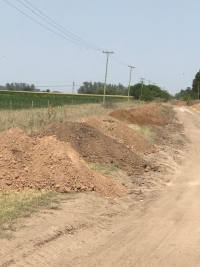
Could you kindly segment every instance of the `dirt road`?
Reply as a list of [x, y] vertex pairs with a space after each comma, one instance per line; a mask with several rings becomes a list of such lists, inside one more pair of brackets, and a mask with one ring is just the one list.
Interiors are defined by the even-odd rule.
[[[185, 132], [190, 141], [187, 158], [183, 167], [172, 178], [170, 185], [160, 192], [155, 199], [147, 203], [137, 212], [135, 208], [129, 203], [127, 209], [125, 201], [115, 208], [116, 201], [112, 201], [108, 199], [99, 198], [96, 202], [91, 198], [88, 207], [88, 214], [90, 214], [87, 221], [83, 219], [82, 227], [79, 223], [79, 231], [73, 235], [73, 229], [68, 229], [68, 235], [62, 234], [62, 230], [55, 230], [52, 225], [50, 230], [54, 233], [51, 240], [47, 236], [43, 243], [39, 242], [31, 245], [35, 237], [31, 231], [31, 222], [21, 236], [21, 240], [24, 240], [24, 244], [15, 241], [0, 242], [0, 257], [2, 266], [43, 266], [76, 267], [80, 266], [95, 267], [140, 267], [149, 266], [153, 267], [192, 266], [200, 266], [200, 156], [200, 116], [186, 107], [177, 107], [176, 109], [179, 119], [185, 125]], [[82, 203], [74, 200], [73, 204], [69, 210], [77, 220], [76, 214], [80, 212]], [[36, 221], [32, 220], [32, 227], [38, 224], [38, 233], [42, 234], [42, 229], [45, 227], [41, 225], [39, 216]], [[107, 210], [113, 210], [113, 219], [109, 220], [106, 216]], [[53, 221], [62, 221], [62, 217], [58, 218], [53, 213]], [[92, 230], [89, 228], [84, 228], [85, 225], [92, 225]], [[115, 218], [116, 208], [119, 215]], [[50, 227], [47, 222], [46, 228]], [[76, 213], [73, 210], [76, 206]], [[64, 212], [60, 215], [64, 216]], [[108, 214], [112, 217], [112, 213]]]

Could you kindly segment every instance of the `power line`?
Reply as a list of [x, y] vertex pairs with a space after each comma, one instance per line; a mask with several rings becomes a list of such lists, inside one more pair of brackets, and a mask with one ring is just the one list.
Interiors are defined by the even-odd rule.
[[[33, 10], [23, 3], [22, 1], [18, 0], [18, 2], [19, 2], [24, 6], [31, 11], [36, 15], [49, 24], [55, 28], [68, 36], [78, 42], [83, 44], [83, 45], [99, 51], [103, 51], [103, 49], [97, 47], [75, 36], [74, 38], [70, 32], [69, 33], [65, 33], [68, 32], [68, 31], [61, 26], [59, 24], [59, 27], [64, 29], [64, 30], [59, 29], [58, 27], [54, 25], [50, 22], [42, 17], [42, 16], [38, 14]], [[53, 23], [57, 25], [58, 24], [54, 22], [54, 21], [47, 17], [49, 20], [53, 21]], [[41, 13], [46, 17], [43, 13], [39, 11]], [[27, 0], [26, 2], [28, 2]]]
[[88, 49], [94, 50], [98, 50], [96, 49], [90, 48], [84, 45], [71, 40], [60, 34], [51, 29], [39, 22], [28, 15], [26, 14], [22, 11], [10, 3], [6, 0], [4, 0], [4, 1], [15, 9], [19, 11], [21, 13], [35, 22], [45, 28], [57, 35], [71, 42], [80, 46], [82, 46]]
[[104, 50], [87, 42], [80, 38], [74, 34], [67, 30], [63, 27], [47, 16], [33, 5], [26, 0], [23, 1], [25, 1], [31, 6], [35, 9], [45, 17], [61, 28], [69, 34], [73, 36], [79, 40], [82, 41], [87, 44], [99, 49], [99, 50], [103, 51]]
[[114, 59], [113, 55], [110, 56], [111, 60], [112, 60], [119, 64], [123, 66], [128, 66], [126, 65], [115, 58]]
[[[54, 85], [56, 86], [49, 85], [45, 85], [39, 86], [41, 85], [37, 85], [34, 87], [64, 87], [73, 86], [71, 85]], [[81, 85], [73, 85], [76, 86], [83, 86]]]
[[[31, 6], [41, 14], [49, 20], [55, 24], [56, 25], [54, 25], [35, 12], [35, 11], [30, 8], [21, 1], [19, 0], [17, 1], [19, 2], [36, 15], [55, 28], [63, 33], [69, 37], [70, 38], [67, 38], [59, 33], [51, 29], [38, 21], [25, 13], [21, 10], [16, 7], [6, 0], [4, 0], [4, 1], [22, 14], [41, 26], [55, 34], [60, 37], [66, 40], [75, 44], [91, 50], [99, 51], [103, 51], [103, 49], [89, 43], [90, 42], [85, 41], [77, 36], [73, 34], [57, 23], [53, 20], [47, 16], [42, 12], [26, 0], [23, 0]], [[123, 66], [129, 66], [126, 62], [122, 60], [119, 56], [114, 53], [110, 57], [111, 59], [117, 63]], [[53, 87], [72, 86], [70, 85], [61, 85], [57, 86], [37, 86], [40, 87]], [[139, 75], [140, 75], [137, 70], [136, 70]], [[111, 53], [109, 52], [104, 52], [107, 53]], [[78, 86], [80, 85], [76, 85], [74, 86]]]
[[129, 65], [124, 61], [117, 55], [116, 54], [115, 52], [114, 56], [116, 56], [121, 62], [127, 66]]

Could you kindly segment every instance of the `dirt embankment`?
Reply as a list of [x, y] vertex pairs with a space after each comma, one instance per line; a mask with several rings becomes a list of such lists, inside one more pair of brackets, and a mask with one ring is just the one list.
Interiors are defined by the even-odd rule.
[[91, 126], [86, 123], [72, 122], [66, 122], [64, 123], [55, 123], [50, 125], [46, 127], [41, 131], [33, 135], [39, 137], [50, 136], [55, 135], [58, 140], [70, 143], [75, 150], [89, 163], [111, 164], [124, 170], [128, 172], [128, 174], [139, 174], [144, 172], [144, 170], [149, 164], [145, 161], [138, 155], [129, 149], [124, 145], [118, 142], [114, 139], [110, 137], [103, 134], [103, 133]]
[[128, 148], [138, 152], [145, 153], [152, 153], [156, 152], [156, 148], [145, 139], [138, 133], [129, 127], [127, 123], [118, 120], [110, 116], [103, 116], [105, 117], [91, 118], [87, 118], [82, 121], [86, 123], [100, 131], [106, 135], [117, 140], [119, 142], [123, 144]]
[[121, 185], [101, 175], [90, 170], [90, 169], [78, 153], [73, 149], [69, 143], [59, 141], [53, 136], [34, 139], [29, 137], [21, 130], [17, 128], [14, 128], [0, 134], [0, 190], [44, 189], [55, 189], [61, 192], [80, 191], [96, 191], [105, 196], [122, 196], [127, 190]]
[[145, 106], [139, 107], [135, 109], [126, 110], [124, 109], [112, 111], [109, 115], [121, 121], [124, 121], [128, 123], [142, 125], [157, 125], [162, 126], [167, 124], [169, 122], [162, 115], [163, 110], [164, 110], [162, 105], [154, 103], [152, 103]]

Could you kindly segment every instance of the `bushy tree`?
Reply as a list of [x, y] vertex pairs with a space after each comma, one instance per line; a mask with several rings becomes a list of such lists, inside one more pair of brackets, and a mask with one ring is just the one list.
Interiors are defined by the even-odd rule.
[[[139, 99], [141, 95], [142, 90], [142, 86], [141, 83], [139, 83], [135, 84], [135, 85], [130, 87], [130, 95], [134, 97], [135, 99]], [[144, 85], [143, 86], [144, 88]]]
[[138, 83], [133, 86], [131, 86], [130, 91], [130, 95], [134, 97], [135, 99], [139, 99], [147, 101], [151, 101], [155, 98], [160, 98], [167, 102], [169, 100], [173, 97], [165, 90], [163, 90], [159, 87], [155, 85], [147, 85], [143, 84], [143, 87], [141, 83]]

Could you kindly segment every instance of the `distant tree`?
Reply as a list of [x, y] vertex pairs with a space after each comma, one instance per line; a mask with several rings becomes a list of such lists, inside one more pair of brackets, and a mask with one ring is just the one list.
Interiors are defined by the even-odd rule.
[[186, 90], [181, 89], [181, 91], [179, 93], [175, 94], [175, 99], [187, 101], [191, 96], [192, 92], [192, 89], [189, 87], [187, 87]]
[[[134, 97], [135, 99], [139, 99], [141, 95], [142, 90], [142, 86], [141, 83], [139, 83], [135, 84], [135, 85], [130, 87], [130, 95]], [[143, 87], [145, 86], [144, 84]]]
[[200, 89], [200, 69], [196, 74], [192, 84], [192, 89], [191, 96], [193, 99], [198, 98], [198, 86]]
[[[83, 94], [103, 94], [104, 83], [96, 82], [93, 83], [89, 82], [84, 82], [82, 86], [78, 89], [78, 93]], [[122, 95], [124, 91], [125, 93], [126, 88], [121, 84], [117, 85], [113, 84], [107, 84], [106, 89], [106, 94], [109, 95], [118, 95], [116, 94]]]
[[135, 99], [139, 99], [147, 101], [151, 101], [155, 98], [160, 98], [166, 101], [170, 100], [172, 97], [166, 90], [162, 90], [160, 87], [153, 85], [147, 85], [143, 84], [143, 87], [141, 83], [138, 83], [133, 86], [130, 87], [130, 95], [134, 97]]
[[22, 83], [18, 83], [14, 82], [16, 83], [10, 83], [12, 84], [8, 83], [6, 85], [6, 89], [8, 90], [23, 91], [35, 91], [36, 89], [34, 85], [35, 84], [28, 85], [30, 84]]

